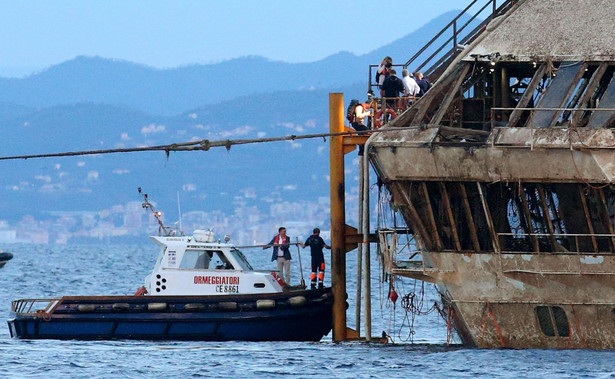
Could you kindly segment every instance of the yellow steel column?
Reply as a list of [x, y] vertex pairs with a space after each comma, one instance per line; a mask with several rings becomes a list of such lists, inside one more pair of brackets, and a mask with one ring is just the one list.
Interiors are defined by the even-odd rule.
[[[344, 149], [342, 136], [330, 136], [330, 182], [331, 204], [331, 270], [332, 290], [334, 298], [333, 309], [333, 341], [343, 341], [347, 339], [346, 312], [346, 271], [345, 228], [345, 190], [344, 167]], [[329, 93], [330, 115], [330, 133], [342, 133], [345, 129], [344, 122], [344, 101], [342, 93]]]

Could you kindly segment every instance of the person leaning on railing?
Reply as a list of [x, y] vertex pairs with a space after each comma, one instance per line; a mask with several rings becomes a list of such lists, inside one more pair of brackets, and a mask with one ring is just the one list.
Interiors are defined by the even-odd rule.
[[278, 231], [278, 235], [274, 236], [270, 242], [267, 245], [263, 246], [263, 250], [267, 249], [273, 246], [273, 251], [271, 261], [276, 261], [277, 265], [277, 271], [281, 274], [279, 274], [287, 285], [290, 285], [290, 277], [291, 269], [290, 264], [292, 259], [289, 248], [290, 244], [290, 237], [286, 236], [286, 227], [280, 227]]

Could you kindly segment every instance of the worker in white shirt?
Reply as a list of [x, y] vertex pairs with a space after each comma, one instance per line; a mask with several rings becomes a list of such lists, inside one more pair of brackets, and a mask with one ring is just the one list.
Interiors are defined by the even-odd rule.
[[420, 88], [415, 79], [411, 75], [408, 69], [403, 69], [402, 73], [403, 77], [404, 91], [403, 96], [409, 99], [403, 99], [404, 103], [404, 108], [408, 108], [408, 105], [412, 104], [414, 98], [420, 94]]

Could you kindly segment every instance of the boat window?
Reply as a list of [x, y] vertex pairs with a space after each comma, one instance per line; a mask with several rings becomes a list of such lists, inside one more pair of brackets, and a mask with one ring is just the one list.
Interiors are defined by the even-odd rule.
[[247, 260], [243, 253], [240, 250], [233, 248], [230, 252], [239, 264], [240, 265], [242, 270], [253, 270], [253, 268]]
[[213, 254], [213, 257], [214, 263], [211, 268], [213, 269], [214, 268], [220, 270], [233, 270], [234, 268], [225, 255], [222, 251], [211, 251], [208, 253]]
[[212, 252], [208, 252], [203, 250], [186, 250], [179, 268], [192, 269], [208, 269], [209, 267], [212, 256]]

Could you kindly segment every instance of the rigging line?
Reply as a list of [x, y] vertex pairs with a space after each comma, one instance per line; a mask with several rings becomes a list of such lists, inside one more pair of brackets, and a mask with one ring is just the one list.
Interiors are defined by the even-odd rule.
[[157, 151], [164, 151], [168, 155], [172, 151], [196, 151], [198, 150], [207, 151], [211, 148], [220, 147], [224, 147], [228, 150], [234, 145], [238, 145], [284, 141], [290, 141], [306, 139], [322, 138], [340, 136], [367, 135], [392, 131], [416, 129], [420, 127], [399, 127], [374, 130], [358, 131], [352, 130], [344, 132], [311, 134], [301, 135], [290, 135], [279, 137], [252, 139], [231, 139], [210, 141], [206, 139], [197, 141], [145, 147], [125, 148], [95, 150], [40, 154], [11, 156], [0, 157], [0, 160], [5, 160], [58, 157], [92, 155], [134, 152]]

